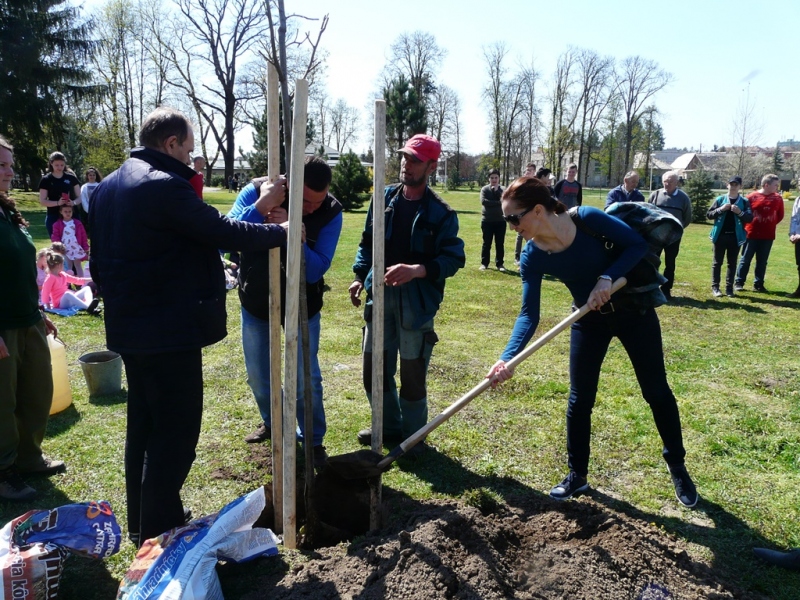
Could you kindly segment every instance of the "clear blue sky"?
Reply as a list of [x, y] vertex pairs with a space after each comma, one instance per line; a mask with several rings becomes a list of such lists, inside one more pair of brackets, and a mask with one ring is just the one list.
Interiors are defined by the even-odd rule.
[[[483, 152], [490, 147], [485, 111], [480, 100], [486, 77], [481, 47], [502, 40], [510, 47], [509, 67], [518, 59], [528, 63], [532, 55], [546, 85], [560, 53], [570, 45], [589, 48], [618, 59], [637, 54], [656, 61], [675, 76], [675, 83], [654, 98], [661, 111], [667, 146], [711, 148], [712, 144], [729, 145], [732, 141], [732, 125], [737, 106], [750, 82], [750, 96], [764, 125], [760, 145], [774, 145], [777, 139], [800, 138], [800, 82], [798, 28], [800, 21], [800, 0], [712, 0], [678, 1], [670, 3], [577, 0], [560, 5], [517, 0], [480, 3], [467, 0], [407, 0], [397, 3], [380, 0], [286, 0], [286, 13], [331, 17], [321, 45], [329, 52], [327, 86], [332, 99], [342, 97], [360, 110], [371, 103], [390, 45], [400, 33], [420, 30], [432, 33], [448, 53], [437, 80], [457, 90], [461, 99], [466, 152]], [[355, 150], [366, 149], [366, 136]]]

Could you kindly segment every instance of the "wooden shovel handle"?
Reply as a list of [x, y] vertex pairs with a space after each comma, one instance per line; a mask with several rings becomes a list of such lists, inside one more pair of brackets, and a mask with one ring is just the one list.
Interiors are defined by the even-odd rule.
[[[432, 420], [408, 438], [388, 454], [377, 466], [378, 470], [383, 470], [421, 440], [491, 386], [492, 380], [485, 377], [480, 383], [448, 407]], [[559, 323], [540, 337], [506, 363], [507, 367], [513, 368], [528, 358], [555, 337], [585, 315], [591, 310], [587, 303], [579, 309], [573, 312]], [[622, 277], [613, 282], [611, 290], [612, 295], [628, 282]]]

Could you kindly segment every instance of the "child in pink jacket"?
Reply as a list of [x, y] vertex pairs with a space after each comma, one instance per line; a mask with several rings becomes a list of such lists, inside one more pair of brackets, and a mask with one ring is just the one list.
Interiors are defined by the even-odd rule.
[[87, 259], [89, 250], [88, 238], [83, 224], [77, 219], [73, 219], [73, 206], [64, 204], [60, 209], [61, 218], [53, 224], [53, 229], [51, 238], [52, 242], [62, 242], [66, 248], [66, 269], [71, 270], [79, 277], [83, 277], [82, 261]]
[[76, 307], [87, 310], [90, 314], [96, 314], [99, 299], [93, 297], [92, 288], [84, 287], [76, 292], [69, 291], [67, 286], [71, 283], [78, 285], [89, 283], [92, 279], [73, 276], [63, 272], [64, 266], [64, 257], [52, 251], [47, 254], [47, 261], [49, 273], [43, 285], [41, 301], [47, 308], [67, 308]]

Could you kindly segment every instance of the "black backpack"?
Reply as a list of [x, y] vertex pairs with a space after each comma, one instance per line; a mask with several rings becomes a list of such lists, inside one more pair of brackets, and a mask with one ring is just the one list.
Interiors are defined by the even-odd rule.
[[[660, 255], [664, 247], [680, 240], [683, 232], [682, 223], [670, 213], [649, 203], [637, 202], [622, 202], [612, 204], [606, 208], [606, 213], [624, 222], [641, 235], [648, 244], [648, 250], [644, 257], [626, 274], [627, 284], [619, 293], [624, 301], [641, 308], [656, 307], [667, 303], [660, 286], [667, 281], [659, 271], [661, 262]], [[615, 248], [614, 242], [590, 228], [580, 216], [576, 206], [569, 210], [569, 214], [578, 229], [602, 241], [607, 252], [613, 261], [622, 252]]]

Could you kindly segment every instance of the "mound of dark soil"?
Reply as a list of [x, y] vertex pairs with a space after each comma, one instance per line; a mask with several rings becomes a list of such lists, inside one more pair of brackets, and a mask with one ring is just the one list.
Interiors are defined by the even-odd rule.
[[309, 554], [287, 553], [282, 568], [265, 568], [270, 573], [259, 576], [256, 589], [243, 596], [250, 599], [350, 598], [362, 600], [459, 598], [578, 599], [738, 599], [759, 598], [736, 587], [703, 562], [690, 558], [683, 543], [644, 521], [614, 511], [589, 498], [562, 504], [537, 496], [519, 500], [514, 507], [476, 502], [483, 510], [455, 502], [416, 503], [410, 511], [397, 510], [391, 526], [350, 544], [324, 548]]

